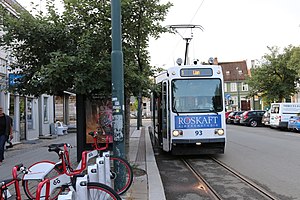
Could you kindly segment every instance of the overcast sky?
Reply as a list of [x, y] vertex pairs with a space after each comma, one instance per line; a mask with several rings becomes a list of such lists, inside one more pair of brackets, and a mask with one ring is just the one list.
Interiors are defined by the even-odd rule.
[[[204, 31], [197, 29], [193, 29], [193, 38], [190, 44], [189, 53], [190, 60], [198, 59], [201, 61], [207, 61], [209, 57], [218, 57], [219, 62], [259, 59], [266, 53], [269, 53], [266, 46], [278, 46], [282, 48], [291, 44], [298, 47], [300, 43], [300, 0], [200, 0], [170, 0], [174, 5], [169, 12], [163, 25], [187, 24], [203, 25]], [[164, 66], [168, 67], [174, 64], [178, 57], [184, 58], [185, 42], [181, 36], [190, 38], [191, 34], [190, 28], [186, 30], [181, 30], [179, 34], [163, 34], [159, 40], [151, 39], [149, 49], [151, 57], [151, 65]], [[26, 7], [32, 1], [39, 3], [41, 0], [17, 0], [20, 4]], [[162, 4], [168, 0], [161, 0]], [[46, 1], [42, 0], [42, 5]]]

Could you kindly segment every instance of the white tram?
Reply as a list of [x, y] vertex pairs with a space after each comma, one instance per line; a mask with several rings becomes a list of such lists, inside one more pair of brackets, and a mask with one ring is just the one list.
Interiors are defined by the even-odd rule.
[[223, 154], [225, 149], [226, 137], [225, 109], [223, 85], [224, 85], [222, 70], [221, 66], [217, 65], [199, 65], [195, 65], [175, 66], [160, 74], [156, 78], [156, 83], [159, 89], [153, 93], [153, 123], [155, 136], [162, 147], [164, 151], [170, 152], [175, 155], [219, 154]]

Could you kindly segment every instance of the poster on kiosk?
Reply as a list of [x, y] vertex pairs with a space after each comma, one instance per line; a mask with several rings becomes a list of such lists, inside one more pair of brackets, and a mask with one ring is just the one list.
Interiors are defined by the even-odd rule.
[[112, 105], [111, 98], [105, 98], [99, 95], [95, 95], [91, 98], [87, 98], [85, 102], [86, 125], [86, 145], [88, 146], [93, 143], [93, 138], [88, 133], [96, 131], [98, 132], [98, 143], [103, 144], [105, 144], [106, 140], [106, 136], [109, 136], [109, 142], [112, 143], [113, 130], [112, 125]]

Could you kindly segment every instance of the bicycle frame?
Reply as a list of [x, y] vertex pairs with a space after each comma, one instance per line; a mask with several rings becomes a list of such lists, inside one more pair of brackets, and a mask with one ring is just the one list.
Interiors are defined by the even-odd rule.
[[[66, 194], [61, 194], [58, 196], [58, 200], [69, 199], [75, 200], [76, 199], [88, 199], [87, 186], [87, 182], [94, 182], [92, 179], [95, 179], [95, 182], [98, 182], [99, 176], [98, 170], [98, 166], [96, 166], [95, 171], [89, 170], [87, 175], [80, 176], [81, 172], [86, 169], [87, 157], [91, 158], [97, 156], [98, 156], [96, 160], [98, 164], [104, 165], [105, 161], [109, 163], [109, 152], [103, 152], [104, 157], [99, 157], [95, 152], [95, 150], [91, 152], [85, 151], [82, 154], [82, 162], [79, 163], [80, 168], [73, 170], [70, 169], [70, 162], [66, 145], [64, 145], [64, 151], [59, 151], [60, 158], [63, 168], [63, 173], [55, 177], [50, 179], [46, 179], [38, 184], [38, 187], [36, 193], [36, 200], [44, 199], [42, 200], [48, 200], [52, 191], [56, 188], [66, 185], [69, 187], [70, 191]], [[80, 175], [76, 177], [76, 184], [72, 183], [72, 177], [77, 176], [75, 175]], [[110, 182], [110, 176], [104, 176], [106, 174], [102, 175], [107, 178], [105, 182]], [[91, 178], [90, 178], [93, 171], [97, 175]], [[102, 158], [104, 162], [98, 161]], [[108, 170], [110, 169], [108, 164]]]
[[[110, 187], [111, 187], [112, 183], [111, 178], [115, 177], [110, 170], [110, 153], [107, 151], [104, 152], [102, 151], [108, 149], [109, 141], [109, 136], [106, 137], [106, 145], [103, 147], [99, 147], [97, 141], [97, 132], [91, 132], [90, 134], [93, 138], [94, 142], [92, 146], [93, 146], [94, 150], [82, 152], [82, 159], [75, 170], [72, 169], [68, 150], [67, 146], [70, 147], [70, 145], [66, 144], [53, 144], [52, 148], [57, 147], [51, 150], [51, 145], [49, 146], [49, 150], [54, 151], [60, 156], [60, 161], [56, 163], [49, 161], [42, 161], [30, 167], [31, 171], [28, 175], [24, 175], [23, 180], [35, 180], [33, 179], [44, 180], [40, 182], [36, 191], [36, 195], [32, 195], [31, 198], [36, 197], [36, 198], [45, 197], [49, 198], [49, 194], [51, 194], [54, 189], [66, 185], [72, 188], [70, 193], [70, 198], [74, 195], [78, 196], [77, 192], [77, 188], [71, 183], [74, 182], [71, 177], [77, 174], [80, 174], [83, 170], [87, 170], [87, 176], [81, 177], [76, 177], [77, 179], [79, 178], [83, 181], [87, 182], [101, 183]], [[45, 177], [55, 168], [59, 175], [50, 178], [45, 180]], [[96, 158], [96, 162], [87, 166], [90, 159]], [[64, 146], [64, 150], [58, 150], [62, 145]], [[79, 198], [84, 200], [84, 197]], [[61, 194], [58, 196], [62, 196]]]
[[[23, 176], [23, 180], [44, 180], [47, 174], [51, 171], [57, 166], [62, 164], [61, 160], [56, 163], [50, 161], [44, 160], [39, 162], [38, 161], [35, 165], [28, 167], [32, 170], [31, 171]], [[93, 135], [94, 142], [93, 146], [94, 150], [88, 151], [84, 151], [81, 155], [85, 154], [88, 156], [83, 156], [87, 159], [85, 161], [81, 160], [75, 170], [85, 169], [87, 164], [90, 159], [97, 157], [101, 156], [100, 155], [99, 151], [102, 151], [108, 149], [108, 141], [109, 139], [107, 135], [106, 140], [106, 145], [103, 147], [99, 147], [97, 143], [97, 138]], [[69, 160], [68, 152], [67, 156]]]
[[[41, 161], [30, 167], [31, 171], [23, 176], [23, 180], [44, 180], [47, 175], [51, 171], [57, 166], [62, 164], [61, 158], [60, 161], [56, 163], [49, 161], [43, 160], [45, 161]], [[83, 151], [82, 154], [82, 158], [76, 168], [75, 171], [82, 170], [86, 169], [87, 164], [90, 159], [100, 157], [100, 155], [99, 151], [107, 150], [108, 146], [108, 137], [107, 135], [106, 142], [107, 140], [106, 145], [105, 147], [99, 147], [97, 144], [97, 138], [94, 137], [94, 145], [93, 143], [94, 150], [90, 151]], [[105, 160], [106, 164], [106, 166], [109, 162], [109, 158]], [[66, 156], [69, 161], [69, 158], [68, 153], [66, 153]], [[101, 163], [101, 159], [95, 162], [97, 163]], [[110, 181], [106, 181], [101, 183], [107, 183], [108, 185]], [[104, 152], [106, 158], [107, 157], [108, 157], [107, 153]], [[67, 149], [65, 149], [65, 152], [69, 152], [67, 150]]]
[[[17, 171], [22, 171], [24, 174], [26, 171], [26, 170], [23, 166], [23, 164], [19, 164], [19, 165], [14, 166], [12, 170], [12, 179], [11, 179], [0, 181], [0, 200], [5, 200], [5, 198], [9, 198], [11, 195], [11, 194], [8, 189], [9, 186], [14, 185], [16, 196], [17, 199], [20, 200], [21, 200], [20, 183], [19, 185], [20, 178], [19, 180]], [[3, 192], [7, 192], [6, 196], [4, 196]]]
[[[69, 169], [70, 165], [70, 161], [68, 156], [67, 145], [64, 145], [64, 151], [60, 151], [59, 154], [60, 158], [63, 168], [63, 173], [55, 177], [50, 179], [46, 179], [38, 184], [38, 186], [36, 194], [36, 200], [38, 200], [43, 199], [48, 200], [51, 193], [54, 189], [65, 185], [68, 185], [71, 192], [77, 191], [76, 192], [76, 194], [77, 198], [82, 199], [87, 199], [86, 193], [81, 191], [84, 189], [80, 186], [83, 185], [87, 185], [80, 183], [83, 181], [87, 183], [88, 181], [87, 174], [82, 177], [76, 177], [76, 184], [75, 186], [76, 190], [73, 188], [74, 186], [72, 183], [72, 177], [73, 177], [82, 173], [86, 167], [86, 158], [87, 152], [83, 152], [82, 155], [82, 159], [83, 161], [80, 169], [72, 170]], [[77, 184], [79, 181], [79, 185]]]
[[[111, 184], [110, 173], [106, 173], [106, 172], [110, 172], [110, 160], [109, 158], [110, 154], [107, 150], [107, 152], [102, 152], [107, 149], [108, 149], [109, 142], [109, 138], [110, 137], [106, 136], [106, 142], [104, 147], [99, 147], [97, 141], [97, 137], [98, 133], [96, 132], [90, 132], [89, 134], [93, 137], [93, 141], [94, 141], [92, 145], [94, 150], [90, 151], [87, 151], [87, 156], [86, 161], [82, 159], [78, 165], [77, 169], [81, 166], [83, 162], [87, 162], [84, 164], [87, 165], [88, 161], [93, 158], [97, 158], [95, 164], [91, 165], [88, 166], [88, 171], [89, 177], [92, 182], [97, 182], [105, 184], [109, 186], [111, 186]], [[100, 152], [104, 153], [101, 157], [100, 153], [101, 154]]]
[[[69, 197], [67, 198], [68, 200], [70, 196], [72, 200], [79, 199], [88, 199], [86, 191], [86, 186], [88, 181], [88, 175], [84, 175], [83, 177], [77, 177], [76, 179], [76, 183], [75, 185], [71, 184], [71, 176], [65, 175], [67, 174], [63, 174], [51, 179], [46, 179], [38, 184], [38, 186], [36, 194], [36, 200], [49, 200], [49, 197], [52, 191], [56, 188], [60, 187], [64, 185], [68, 185], [70, 190], [67, 195], [63, 195]], [[58, 199], [64, 199], [63, 197], [59, 197], [62, 195], [60, 195], [59, 194]]]

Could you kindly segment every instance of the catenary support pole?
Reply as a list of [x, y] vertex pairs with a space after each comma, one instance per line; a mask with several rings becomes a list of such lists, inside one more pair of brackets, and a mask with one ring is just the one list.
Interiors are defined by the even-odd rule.
[[[113, 114], [113, 130], [114, 134], [113, 139], [113, 151], [115, 156], [119, 156], [125, 158], [125, 154], [124, 123], [124, 80], [123, 55], [121, 41], [121, 5], [120, 0], [111, 0], [111, 8], [112, 30], [112, 51], [111, 55], [112, 69], [112, 92]], [[114, 186], [116, 190], [122, 187], [125, 183], [125, 169], [122, 169], [122, 166], [118, 165], [118, 163], [114, 163], [118, 176], [114, 182]]]

